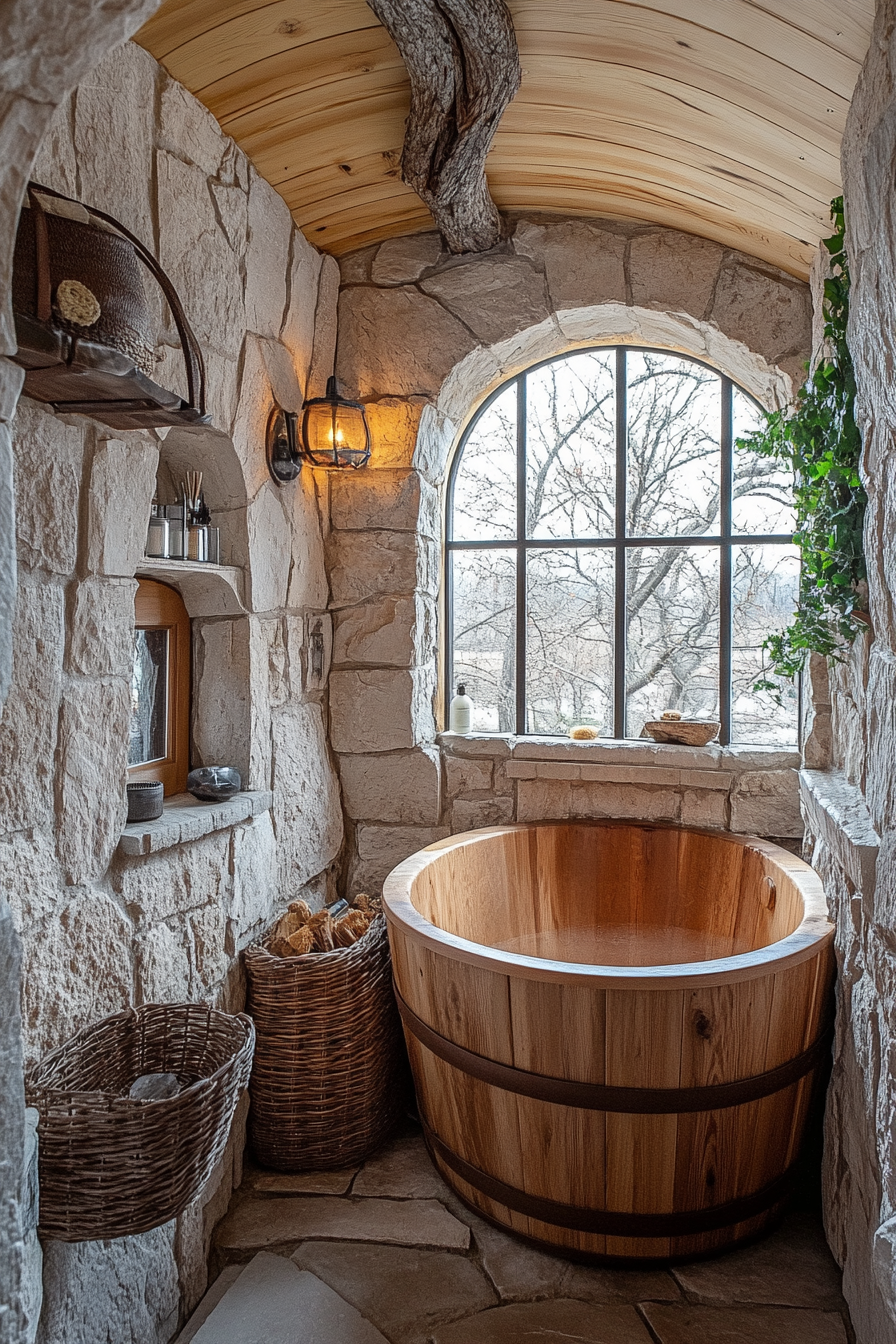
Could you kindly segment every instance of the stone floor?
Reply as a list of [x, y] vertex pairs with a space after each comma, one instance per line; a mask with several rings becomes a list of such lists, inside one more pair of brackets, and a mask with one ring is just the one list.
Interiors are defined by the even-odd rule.
[[281, 1175], [249, 1167], [216, 1236], [211, 1272], [218, 1277], [176, 1344], [382, 1344], [628, 1344], [852, 1344], [854, 1338], [840, 1290], [840, 1273], [828, 1250], [810, 1198], [762, 1243], [712, 1260], [668, 1269], [614, 1269], [585, 1267], [526, 1246], [476, 1217], [453, 1196], [431, 1165], [418, 1129], [409, 1123], [393, 1141], [359, 1168], [338, 1172]]

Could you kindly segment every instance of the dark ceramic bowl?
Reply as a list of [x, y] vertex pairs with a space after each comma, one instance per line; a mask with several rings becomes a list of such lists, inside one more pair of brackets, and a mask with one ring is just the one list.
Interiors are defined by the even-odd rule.
[[241, 778], [239, 772], [233, 767], [222, 766], [199, 767], [190, 772], [187, 778], [187, 790], [196, 798], [205, 801], [223, 801], [229, 799], [241, 790]]
[[153, 820], [161, 816], [163, 811], [164, 788], [162, 781], [141, 781], [127, 784], [126, 788], [128, 809], [127, 816], [128, 823]]

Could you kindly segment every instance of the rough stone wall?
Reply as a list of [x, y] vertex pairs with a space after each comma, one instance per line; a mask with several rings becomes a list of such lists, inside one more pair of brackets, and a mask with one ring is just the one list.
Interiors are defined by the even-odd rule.
[[[348, 883], [355, 888], [380, 881], [393, 864], [438, 836], [494, 822], [574, 815], [653, 815], [705, 824], [740, 826], [787, 838], [801, 833], [794, 754], [772, 753], [744, 767], [737, 754], [682, 762], [646, 749], [543, 745], [542, 775], [508, 774], [508, 757], [520, 764], [533, 753], [525, 739], [515, 743], [437, 741], [433, 699], [436, 686], [443, 487], [452, 450], [465, 424], [491, 389], [532, 363], [578, 346], [618, 341], [671, 348], [715, 363], [769, 407], [785, 403], [812, 344], [809, 287], [764, 264], [700, 238], [650, 226], [536, 216], [513, 220], [510, 240], [486, 256], [448, 258], [434, 233], [392, 239], [342, 259], [337, 372], [344, 387], [367, 404], [375, 446], [370, 470], [329, 479], [328, 565], [334, 623], [334, 669], [330, 681], [332, 744], [338, 756], [350, 837]], [[702, 779], [685, 778], [702, 763], [707, 767]]]
[[[331, 366], [335, 312], [335, 263], [325, 263], [294, 227], [286, 207], [200, 105], [139, 48], [127, 43], [98, 64], [56, 113], [34, 168], [37, 179], [107, 210], [146, 242], [169, 271], [207, 357], [214, 430], [118, 433], [81, 417], [61, 417], [23, 397], [12, 425], [18, 511], [16, 530], [19, 592], [15, 615], [12, 685], [0, 727], [0, 893], [8, 901], [23, 948], [22, 1012], [26, 1057], [40, 1056], [84, 1024], [130, 1003], [194, 999], [236, 1010], [243, 1004], [238, 952], [272, 916], [300, 893], [322, 900], [343, 838], [338, 786], [329, 757], [323, 692], [308, 689], [302, 618], [327, 606], [328, 591], [315, 482], [309, 473], [283, 491], [268, 480], [263, 435], [273, 394], [287, 407], [301, 405], [314, 359]], [[248, 789], [273, 791], [273, 807], [248, 821], [146, 857], [128, 857], [115, 850], [124, 819], [133, 600], [156, 478], [177, 477], [187, 465], [205, 470], [210, 506], [220, 514], [225, 558], [238, 568], [227, 604], [183, 581], [194, 629], [194, 762], [224, 757], [240, 765]], [[227, 1153], [201, 1199], [176, 1221], [148, 1235], [106, 1243], [46, 1243], [41, 1344], [166, 1343], [205, 1288], [207, 1242], [240, 1174], [243, 1114]], [[181, 377], [176, 338], [157, 301], [158, 380], [171, 386]]]
[[837, 1043], [827, 1119], [826, 1216], [829, 1239], [844, 1268], [844, 1288], [860, 1344], [889, 1344], [896, 1336], [896, 1167], [893, 1156], [896, 1127], [896, 800], [896, 615], [893, 608], [896, 521], [894, 483], [896, 419], [892, 372], [896, 355], [893, 314], [896, 309], [896, 221], [892, 204], [896, 164], [896, 2], [881, 0], [869, 53], [850, 110], [843, 147], [843, 175], [852, 287], [849, 338], [856, 368], [864, 443], [862, 472], [870, 500], [865, 535], [872, 631], [858, 638], [844, 663], [830, 669], [830, 750], [824, 774], [804, 779], [804, 799], [815, 864], [823, 875], [836, 924], [839, 971]]

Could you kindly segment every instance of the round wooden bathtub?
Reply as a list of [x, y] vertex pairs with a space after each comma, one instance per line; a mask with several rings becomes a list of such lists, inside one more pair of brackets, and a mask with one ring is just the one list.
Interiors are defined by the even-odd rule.
[[758, 1233], [781, 1212], [788, 1194], [816, 1077], [828, 1057], [833, 934], [820, 880], [808, 866], [785, 850], [756, 838], [632, 821], [501, 827], [459, 835], [425, 848], [392, 871], [384, 890], [398, 997], [428, 1144], [443, 1177], [478, 1213], [524, 1236], [580, 1255], [630, 1259], [686, 1258], [709, 1253]]

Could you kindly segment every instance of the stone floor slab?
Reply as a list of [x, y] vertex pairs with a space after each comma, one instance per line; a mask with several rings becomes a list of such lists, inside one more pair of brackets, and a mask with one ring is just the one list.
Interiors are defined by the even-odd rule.
[[839, 1313], [778, 1307], [758, 1306], [725, 1307], [675, 1306], [648, 1303], [641, 1308], [660, 1344], [847, 1344], [847, 1335], [843, 1319]]
[[419, 1128], [405, 1131], [365, 1163], [354, 1184], [353, 1194], [367, 1196], [384, 1196], [396, 1198], [445, 1198], [449, 1190], [437, 1172], [429, 1156]]
[[703, 1305], [725, 1305], [745, 1302], [796, 1307], [840, 1309], [845, 1306], [840, 1289], [841, 1273], [826, 1243], [819, 1221], [805, 1214], [795, 1214], [788, 1218], [777, 1231], [766, 1239], [742, 1250], [735, 1250], [714, 1260], [676, 1267], [673, 1274], [691, 1301]]
[[569, 1300], [555, 1300], [498, 1307], [433, 1332], [433, 1344], [652, 1344], [648, 1330], [632, 1306], [597, 1306]]
[[340, 1195], [347, 1193], [359, 1168], [354, 1167], [349, 1169], [317, 1172], [284, 1173], [252, 1169], [247, 1171], [244, 1177], [244, 1188], [257, 1193], [283, 1195], [311, 1194]]
[[227, 1291], [242, 1273], [244, 1267], [240, 1265], [226, 1266], [210, 1286], [181, 1332], [172, 1344], [189, 1344]]
[[559, 1295], [560, 1286], [569, 1264], [565, 1259], [541, 1251], [512, 1236], [477, 1216], [454, 1195], [450, 1194], [447, 1200], [448, 1209], [469, 1226], [483, 1266], [503, 1302], [527, 1301], [546, 1296]]
[[286, 1258], [260, 1253], [248, 1264], [194, 1336], [192, 1344], [388, 1344], [383, 1335], [353, 1307], [310, 1272], [301, 1271]]
[[341, 1242], [305, 1242], [292, 1257], [296, 1264], [318, 1276], [398, 1344], [424, 1344], [435, 1326], [481, 1311], [497, 1303], [496, 1295], [477, 1265], [462, 1255], [399, 1247]]
[[218, 1247], [223, 1253], [251, 1251], [274, 1245], [289, 1245], [312, 1239], [366, 1241], [397, 1245], [413, 1245], [465, 1250], [470, 1244], [470, 1231], [436, 1200], [415, 1200], [359, 1199], [322, 1196], [261, 1198], [251, 1196], [234, 1204], [219, 1226], [216, 1237]]
[[562, 1296], [603, 1304], [642, 1303], [648, 1301], [673, 1302], [682, 1300], [682, 1294], [670, 1273], [661, 1269], [617, 1268], [592, 1267], [575, 1264], [567, 1266], [561, 1285]]

